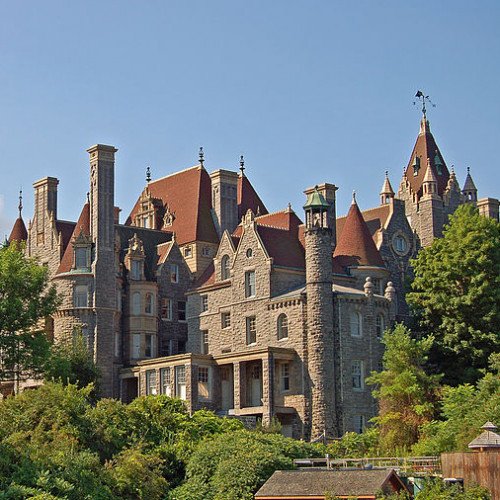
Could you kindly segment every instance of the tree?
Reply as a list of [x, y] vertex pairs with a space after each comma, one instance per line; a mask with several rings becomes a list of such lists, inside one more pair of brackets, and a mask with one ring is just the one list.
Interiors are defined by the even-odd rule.
[[58, 302], [55, 287], [48, 287], [48, 273], [46, 268], [40, 265], [33, 259], [25, 257], [22, 246], [17, 243], [0, 248], [0, 380], [14, 380], [18, 382], [22, 375], [39, 369], [42, 365], [48, 351], [48, 342], [40, 324], [42, 320], [54, 312]]
[[382, 340], [386, 347], [383, 358], [383, 370], [379, 372], [373, 372], [367, 379], [367, 384], [377, 386], [373, 391], [373, 396], [379, 400], [379, 416], [373, 419], [380, 431], [380, 445], [383, 450], [390, 451], [408, 448], [418, 440], [420, 427], [433, 419], [438, 393], [440, 375], [427, 375], [423, 368], [427, 358], [427, 354], [433, 342], [432, 337], [420, 340], [413, 339], [409, 330], [401, 324], [397, 324], [393, 330], [386, 331]]
[[92, 383], [95, 392], [97, 392], [99, 373], [98, 369], [89, 350], [85, 339], [80, 328], [74, 334], [70, 341], [55, 344], [51, 346], [49, 356], [43, 368], [44, 378], [49, 381], [59, 381], [65, 385], [70, 384], [75, 384], [82, 389]]
[[430, 247], [423, 249], [412, 263], [414, 268], [414, 279], [407, 299], [418, 319], [422, 330], [435, 336], [435, 342], [429, 358], [445, 375], [445, 382], [454, 385], [465, 382], [475, 382], [487, 366], [489, 355], [500, 350], [500, 225], [497, 221], [479, 215], [478, 211], [470, 204], [457, 208], [443, 232], [443, 238], [436, 239]]

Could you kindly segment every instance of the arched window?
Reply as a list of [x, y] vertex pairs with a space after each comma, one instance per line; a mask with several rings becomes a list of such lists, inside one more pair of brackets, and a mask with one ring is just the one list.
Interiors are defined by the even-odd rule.
[[140, 315], [141, 311], [141, 294], [138, 292], [134, 292], [132, 298], [132, 314], [135, 315]]
[[381, 338], [385, 329], [385, 320], [384, 315], [380, 313], [376, 317], [376, 334], [378, 338]]
[[88, 307], [88, 287], [85, 285], [76, 285], [74, 291], [74, 306], [78, 308], [79, 307]]
[[229, 261], [230, 259], [228, 255], [224, 255], [221, 260], [221, 280], [226, 280], [230, 278], [230, 272]]
[[151, 293], [147, 293], [145, 297], [145, 314], [152, 315], [153, 313], [153, 296]]
[[278, 340], [288, 338], [288, 319], [285, 313], [279, 315], [277, 322], [277, 334]]
[[353, 311], [350, 315], [350, 331], [352, 336], [360, 337], [362, 334], [362, 320], [361, 315], [358, 311]]

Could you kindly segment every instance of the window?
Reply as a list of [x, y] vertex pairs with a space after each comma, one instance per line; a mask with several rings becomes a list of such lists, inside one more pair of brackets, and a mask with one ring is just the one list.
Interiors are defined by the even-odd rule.
[[186, 302], [184, 301], [179, 301], [178, 304], [178, 320], [181, 321], [186, 321]]
[[184, 341], [178, 341], [177, 346], [177, 352], [178, 354], [182, 354], [186, 352], [186, 342]]
[[114, 353], [115, 357], [119, 357], [120, 355], [120, 335], [118, 331], [115, 331], [114, 338]]
[[147, 371], [146, 372], [146, 395], [157, 395], [157, 382], [156, 371], [154, 370], [149, 370]]
[[150, 223], [150, 219], [148, 215], [147, 215], [142, 218], [142, 226], [145, 228], [149, 228], [150, 226], [149, 221]]
[[170, 397], [171, 395], [171, 373], [170, 368], [164, 368], [160, 369], [160, 389], [161, 393]]
[[141, 296], [140, 292], [134, 292], [132, 296], [132, 314], [135, 315], [140, 315], [141, 311]]
[[146, 334], [145, 337], [145, 349], [144, 354], [146, 358], [150, 358], [153, 357], [154, 352], [153, 345], [153, 336], [150, 334]]
[[165, 320], [172, 320], [173, 316], [173, 307], [172, 300], [168, 298], [162, 298], [161, 303], [161, 318]]
[[205, 257], [210, 257], [211, 254], [210, 249], [209, 247], [203, 247], [202, 250], [202, 255]]
[[253, 317], [247, 317], [246, 320], [246, 333], [247, 345], [255, 344], [256, 342], [256, 320], [255, 316], [251, 316]]
[[247, 258], [251, 258], [253, 256], [253, 252], [251, 248], [248, 248], [246, 252], [246, 256]]
[[192, 256], [192, 248], [189, 246], [188, 246], [184, 248], [184, 257], [188, 258]]
[[249, 298], [255, 296], [255, 271], [249, 271], [245, 272], [245, 297]]
[[201, 298], [201, 311], [204, 312], [208, 311], [208, 296], [206, 295], [202, 295]]
[[353, 418], [353, 429], [356, 433], [360, 434], [364, 431], [365, 427], [365, 419], [364, 415], [354, 415]]
[[405, 253], [408, 249], [408, 245], [406, 240], [404, 236], [400, 235], [399, 235], [394, 238], [394, 247], [397, 252], [401, 253]]
[[153, 313], [153, 296], [151, 293], [147, 293], [145, 297], [145, 314], [152, 315]]
[[175, 395], [181, 399], [186, 400], [186, 386], [185, 369], [185, 365], [175, 366], [175, 375], [176, 391]]
[[222, 312], [221, 315], [221, 328], [229, 328], [231, 325], [231, 313], [229, 312]]
[[289, 391], [290, 389], [290, 368], [289, 363], [281, 363], [280, 368], [280, 382], [281, 390], [282, 392]]
[[362, 318], [360, 313], [356, 311], [352, 311], [350, 315], [350, 328], [351, 336], [360, 337], [362, 334]]
[[88, 260], [88, 251], [86, 247], [76, 247], [75, 250], [75, 268], [78, 269], [87, 268], [89, 267]]
[[131, 279], [134, 280], [140, 280], [142, 276], [142, 262], [137, 260], [132, 260], [131, 263]]
[[88, 307], [88, 287], [85, 285], [76, 285], [74, 291], [74, 306], [78, 308], [81, 307]]
[[201, 333], [201, 350], [202, 354], [208, 354], [209, 350], [209, 334], [208, 330], [202, 330]]
[[133, 359], [137, 359], [141, 357], [141, 335], [139, 334], [132, 334], [132, 357]]
[[198, 396], [199, 400], [206, 400], [204, 401], [210, 400], [210, 371], [209, 367], [201, 367], [201, 365], [198, 369]]
[[353, 389], [358, 390], [362, 390], [364, 387], [363, 364], [363, 362], [359, 360], [354, 360], [351, 365], [352, 381], [352, 385]]
[[170, 281], [173, 283], [178, 283], [179, 281], [179, 269], [177, 264], [170, 264]]
[[378, 314], [376, 317], [376, 334], [378, 338], [381, 338], [385, 329], [385, 319], [383, 314]]
[[224, 255], [221, 260], [221, 280], [226, 280], [230, 278], [230, 259], [228, 255]]
[[288, 319], [286, 315], [287, 314], [280, 314], [277, 321], [277, 334], [278, 340], [284, 339], [288, 338]]

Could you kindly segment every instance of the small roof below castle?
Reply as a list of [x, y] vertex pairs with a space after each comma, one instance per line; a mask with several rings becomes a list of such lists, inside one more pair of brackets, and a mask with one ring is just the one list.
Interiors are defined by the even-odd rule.
[[468, 166], [467, 170], [467, 174], [463, 188], [463, 192], [470, 191], [477, 191], [477, 189], [470, 174], [470, 169]]
[[384, 267], [384, 263], [380, 254], [373, 240], [368, 227], [355, 200], [353, 200], [339, 236], [336, 248], [335, 247], [334, 257], [343, 267], [364, 266], [371, 266]]
[[422, 183], [428, 183], [432, 182], [433, 183], [437, 183], [438, 181], [434, 172], [431, 166], [430, 165], [430, 160], [428, 157], [427, 161], [427, 165], [424, 178]]
[[16, 219], [8, 240], [9, 243], [15, 241], [19, 242], [27, 240], [28, 234], [23, 220], [21, 216]]
[[497, 427], [493, 423], [488, 421], [481, 428], [485, 430], [480, 435], [468, 444], [469, 449], [497, 448], [500, 448], [500, 435], [496, 433]]

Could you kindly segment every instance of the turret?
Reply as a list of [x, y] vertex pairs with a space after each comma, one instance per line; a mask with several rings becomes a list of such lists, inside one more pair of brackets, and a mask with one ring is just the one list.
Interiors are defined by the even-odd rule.
[[393, 202], [395, 194], [391, 185], [388, 175], [388, 171], [385, 172], [385, 177], [383, 185], [380, 194], [381, 205], [387, 205]]
[[19, 213], [18, 217], [15, 222], [12, 230], [10, 235], [8, 239], [8, 243], [12, 243], [13, 241], [22, 242], [27, 240], [28, 234], [22, 216], [22, 190], [19, 193], [19, 202], [18, 209]]
[[475, 204], [477, 201], [477, 189], [470, 174], [470, 167], [467, 167], [467, 174], [463, 189], [462, 188], [462, 193], [466, 202]]
[[307, 190], [308, 195], [306, 203], [303, 208], [305, 212], [305, 250], [308, 329], [307, 333], [308, 359], [307, 365], [310, 382], [310, 396], [311, 404], [310, 411], [311, 439], [315, 439], [322, 435], [332, 436], [337, 434], [335, 407], [334, 354], [333, 324], [334, 319], [332, 287], [333, 283], [332, 268], [332, 230], [330, 226], [328, 213], [330, 205], [316, 187], [313, 191]]

